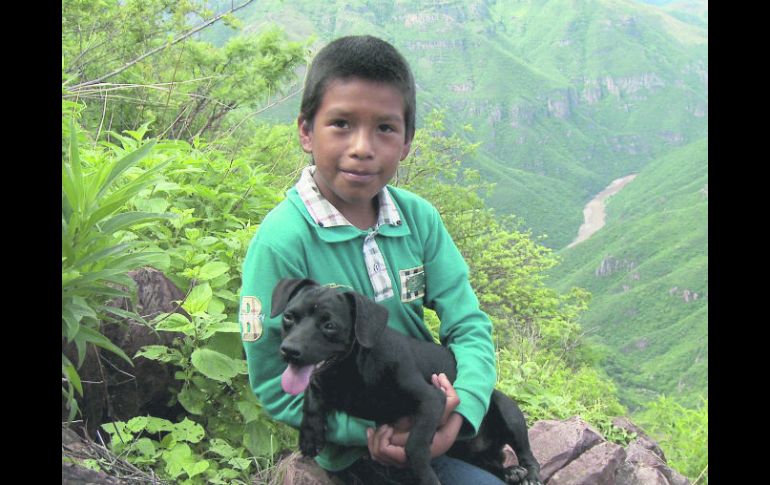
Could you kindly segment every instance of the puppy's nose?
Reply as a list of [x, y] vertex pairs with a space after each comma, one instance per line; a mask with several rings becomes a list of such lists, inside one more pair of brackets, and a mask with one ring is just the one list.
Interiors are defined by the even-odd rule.
[[281, 345], [280, 350], [283, 356], [292, 359], [299, 359], [302, 354], [300, 350], [289, 344], [285, 343]]

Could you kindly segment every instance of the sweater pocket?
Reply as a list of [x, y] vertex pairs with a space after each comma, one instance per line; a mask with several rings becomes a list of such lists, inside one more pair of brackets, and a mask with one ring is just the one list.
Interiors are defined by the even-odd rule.
[[425, 278], [424, 265], [419, 266], [414, 268], [401, 270], [399, 272], [401, 292], [401, 301], [405, 303], [410, 302], [423, 297], [425, 294]]

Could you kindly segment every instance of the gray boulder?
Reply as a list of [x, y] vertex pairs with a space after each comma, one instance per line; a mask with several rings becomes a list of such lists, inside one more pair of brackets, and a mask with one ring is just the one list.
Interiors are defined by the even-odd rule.
[[629, 444], [626, 449], [626, 458], [625, 462], [618, 472], [617, 481], [617, 485], [641, 485], [649, 483], [660, 483], [664, 485], [687, 485], [691, 482], [686, 478], [668, 466], [664, 459], [657, 455], [645, 446], [646, 441], [637, 439]]
[[586, 484], [601, 485], [612, 485], [616, 483], [615, 477], [618, 470], [624, 463], [626, 452], [621, 446], [610, 442], [604, 441], [587, 450], [577, 458], [559, 470], [546, 482], [550, 485], [582, 485]]
[[546, 481], [558, 471], [576, 459], [586, 451], [604, 440], [600, 433], [579, 417], [575, 416], [564, 421], [550, 420], [538, 421], [529, 428], [529, 437], [531, 448], [541, 467], [541, 480]]
[[[534, 423], [529, 429], [529, 438], [533, 453], [541, 465], [541, 477], [546, 485], [690, 485], [689, 480], [668, 466], [663, 452], [659, 445], [640, 428], [624, 417], [614, 418], [613, 424], [636, 434], [636, 438], [625, 448], [607, 441], [603, 436], [580, 417], [576, 416], [565, 420], [544, 420]], [[509, 448], [505, 448], [506, 464], [517, 464], [515, 453]]]

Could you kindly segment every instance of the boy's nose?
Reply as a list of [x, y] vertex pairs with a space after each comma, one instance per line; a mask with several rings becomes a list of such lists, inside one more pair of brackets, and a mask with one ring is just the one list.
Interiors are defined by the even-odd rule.
[[359, 129], [354, 132], [351, 142], [351, 157], [361, 159], [371, 158], [373, 155], [373, 146], [371, 133], [364, 129]]

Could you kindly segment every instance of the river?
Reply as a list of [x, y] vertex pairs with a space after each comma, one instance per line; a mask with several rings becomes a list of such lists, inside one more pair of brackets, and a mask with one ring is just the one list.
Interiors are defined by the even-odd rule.
[[598, 194], [585, 206], [583, 211], [584, 217], [584, 222], [579, 228], [577, 237], [566, 247], [570, 248], [584, 241], [604, 226], [605, 222], [605, 204], [607, 199], [621, 190], [626, 185], [634, 179], [638, 174], [632, 174], [627, 176], [613, 180], [607, 187]]

